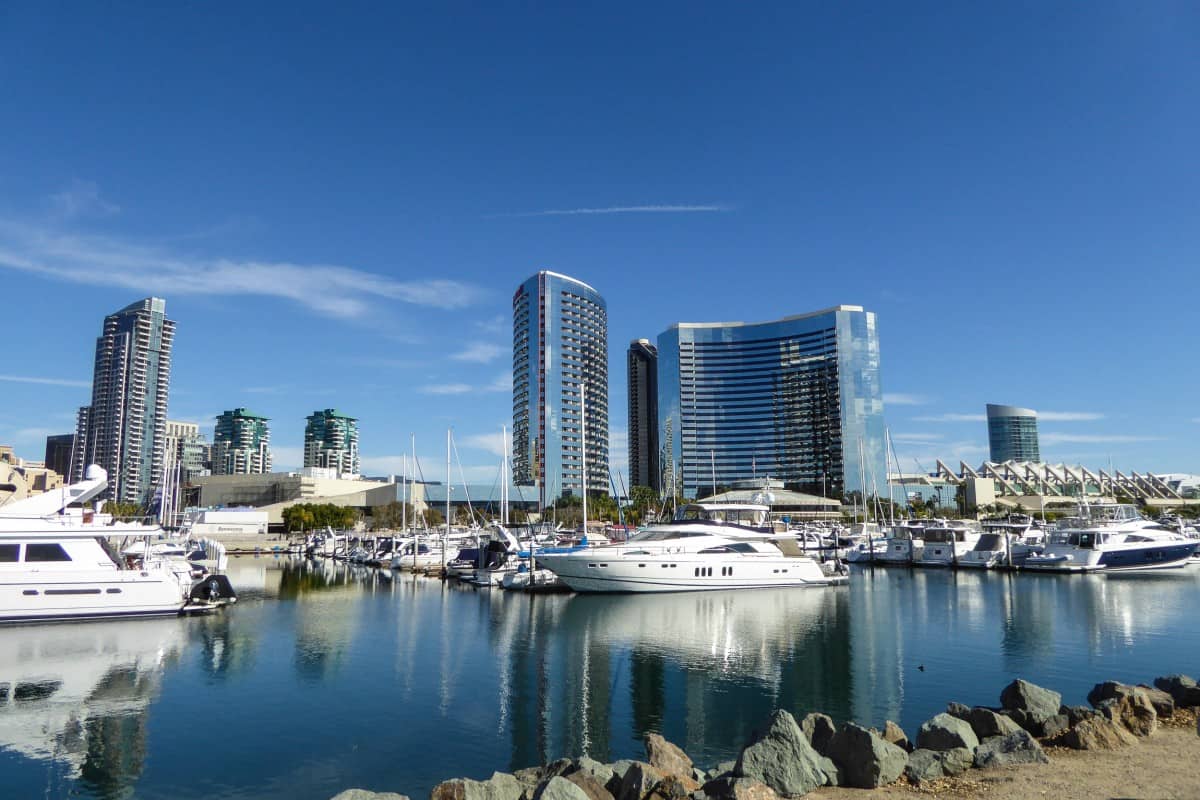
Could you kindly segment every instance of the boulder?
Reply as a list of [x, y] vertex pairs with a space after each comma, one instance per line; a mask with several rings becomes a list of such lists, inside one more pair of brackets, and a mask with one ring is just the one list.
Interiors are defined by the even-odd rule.
[[964, 719], [970, 724], [973, 731], [981, 742], [985, 739], [998, 736], [1006, 736], [1024, 729], [1011, 718], [982, 707], [971, 708]]
[[956, 702], [948, 702], [946, 713], [962, 719], [967, 719], [972, 707], [967, 706], [964, 704]]
[[739, 778], [727, 776], [709, 781], [702, 788], [704, 795], [712, 800], [777, 800], [778, 796], [775, 791], [762, 782], [749, 778]]
[[1095, 686], [1088, 696], [1088, 701], [1111, 720], [1125, 726], [1128, 730], [1138, 736], [1148, 736], [1157, 729], [1157, 713], [1153, 703], [1144, 689], [1110, 681]]
[[1052, 737], [1066, 728], [1066, 719], [1053, 719], [1059, 716], [1058, 711], [1061, 705], [1061, 694], [1038, 686], [1018, 678], [1004, 688], [1000, 696], [1001, 706], [1018, 725], [1039, 737]]
[[607, 787], [609, 783], [614, 779], [615, 773], [612, 767], [585, 756], [584, 756], [575, 761], [575, 768], [567, 776], [581, 772], [589, 775], [595, 779], [601, 786]]
[[[547, 781], [540, 785], [534, 795], [533, 800], [590, 800], [586, 791], [568, 778], [553, 774]], [[585, 777], [584, 780], [592, 780]]]
[[1136, 738], [1122, 726], [1101, 715], [1096, 715], [1082, 720], [1054, 739], [1051, 744], [1078, 750], [1114, 750], [1136, 742]]
[[913, 747], [902, 728], [890, 720], [886, 720], [882, 734], [883, 739], [903, 749], [907, 752], [911, 752]]
[[818, 753], [825, 754], [830, 740], [836, 732], [836, 727], [831, 717], [820, 713], [813, 712], [806, 715], [800, 722], [801, 729], [811, 745]]
[[606, 783], [606, 787], [615, 797], [619, 797], [620, 787], [629, 769], [635, 764], [640, 762], [626, 759], [617, 761], [609, 766], [613, 773], [613, 777]]
[[521, 800], [528, 795], [528, 787], [513, 775], [496, 772], [487, 781], [477, 781], [469, 779], [454, 779], [436, 785], [431, 792], [431, 800]]
[[830, 758], [841, 768], [842, 785], [866, 789], [875, 788], [893, 782], [904, 773], [908, 755], [904, 749], [885, 740], [874, 732], [853, 723], [846, 723], [834, 736], [829, 745]]
[[1010, 734], [990, 737], [982, 741], [974, 753], [974, 766], [980, 768], [1007, 766], [1013, 764], [1049, 763], [1049, 759], [1036, 739], [1028, 731], [1019, 728]]
[[1146, 695], [1154, 707], [1157, 714], [1160, 719], [1169, 718], [1173, 716], [1175, 711], [1175, 703], [1173, 697], [1166, 691], [1142, 684], [1138, 684], [1136, 688], [1141, 689]]
[[1170, 694], [1177, 708], [1187, 708], [1200, 706], [1200, 687], [1194, 679], [1186, 675], [1176, 674], [1154, 678], [1154, 686]]
[[974, 758], [972, 751], [965, 748], [956, 748], [951, 750], [939, 751], [923, 749], [916, 749], [909, 756], [904, 775], [913, 783], [919, 784], [923, 782], [960, 774], [971, 766]]
[[721, 777], [731, 776], [736, 765], [736, 761], [728, 761], [719, 763], [705, 773], [706, 781]]
[[583, 770], [577, 770], [564, 778], [579, 787], [587, 796], [589, 800], [614, 800], [614, 795], [606, 788], [606, 782], [602, 781], [594, 774]]
[[658, 782], [647, 796], [652, 800], [687, 800], [691, 794], [701, 788], [701, 784], [689, 776], [667, 775]]
[[331, 798], [331, 800], [410, 800], [407, 796], [401, 794], [389, 792], [375, 792], [367, 790], [355, 788], [351, 788], [343, 791]]
[[627, 769], [616, 791], [612, 792], [616, 800], [643, 800], [663, 777], [658, 771], [648, 764], [634, 761]]
[[776, 710], [763, 726], [752, 735], [751, 742], [743, 748], [733, 771], [736, 777], [752, 778], [765, 784], [777, 793], [786, 797], [799, 797], [826, 783], [829, 779], [819, 763], [820, 756], [814, 749], [791, 714], [782, 710]]
[[645, 746], [648, 762], [663, 775], [677, 775], [690, 777], [694, 766], [690, 757], [681, 749], [657, 733], [648, 733], [645, 738]]
[[939, 751], [961, 748], [972, 750], [980, 743], [971, 726], [967, 721], [946, 713], [941, 713], [923, 724], [918, 731], [916, 743], [918, 748]]
[[1086, 706], [1062, 706], [1060, 709], [1060, 716], [1065, 716], [1068, 721], [1068, 727], [1073, 727], [1083, 720], [1097, 716], [1097, 712], [1093, 708]]

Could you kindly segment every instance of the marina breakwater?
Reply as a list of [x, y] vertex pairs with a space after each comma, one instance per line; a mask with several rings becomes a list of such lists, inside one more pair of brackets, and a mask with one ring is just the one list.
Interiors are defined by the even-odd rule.
[[[1113, 680], [1096, 684], [1088, 695], [1089, 706], [1065, 706], [1059, 693], [1018, 678], [1002, 689], [997, 707], [971, 707], [955, 702], [920, 726], [911, 740], [897, 724], [887, 720], [881, 730], [847, 722], [838, 727], [830, 717], [814, 711], [798, 719], [786, 710], [776, 710], [749, 737], [736, 760], [702, 769], [681, 749], [654, 732], [645, 735], [645, 759], [602, 763], [586, 757], [566, 758], [509, 773], [497, 772], [486, 780], [451, 779], [434, 786], [429, 800], [768, 800], [803, 797], [831, 786], [870, 790], [899, 784], [929, 791], [949, 786], [972, 771], [1052, 762], [1046, 750], [1112, 751], [1111, 758], [1120, 760], [1122, 751], [1155, 734], [1161, 726], [1194, 727], [1199, 735], [1200, 686], [1186, 674], [1157, 677], [1152, 684], [1127, 685]], [[406, 795], [349, 788], [332, 800], [399, 800]], [[1154, 796], [1180, 796], [1164, 790]]]

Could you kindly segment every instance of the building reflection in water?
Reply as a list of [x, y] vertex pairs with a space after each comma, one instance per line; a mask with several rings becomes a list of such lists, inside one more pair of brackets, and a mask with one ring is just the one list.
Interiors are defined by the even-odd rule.
[[[48, 626], [34, 626], [4, 630], [0, 658], [0, 747], [49, 763], [51, 783], [61, 781], [64, 787], [78, 781], [93, 797], [124, 797], [143, 770], [147, 749], [148, 708], [160, 690], [164, 670], [177, 661], [186, 641], [186, 631], [177, 620], [141, 620]], [[67, 791], [60, 787], [46, 786], [48, 797]]]

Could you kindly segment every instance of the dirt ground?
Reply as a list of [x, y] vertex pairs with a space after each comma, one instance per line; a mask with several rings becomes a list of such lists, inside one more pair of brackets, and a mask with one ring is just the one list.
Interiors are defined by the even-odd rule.
[[1052, 763], [969, 771], [959, 778], [946, 779], [917, 789], [903, 782], [872, 791], [840, 788], [819, 790], [806, 796], [826, 800], [890, 800], [894, 799], [915, 800], [924, 796], [952, 798], [1011, 800], [1200, 800], [1200, 738], [1197, 734], [1195, 712], [1179, 712], [1170, 721], [1161, 721], [1158, 732], [1137, 744], [1118, 751], [1075, 751], [1058, 748], [1046, 749]]

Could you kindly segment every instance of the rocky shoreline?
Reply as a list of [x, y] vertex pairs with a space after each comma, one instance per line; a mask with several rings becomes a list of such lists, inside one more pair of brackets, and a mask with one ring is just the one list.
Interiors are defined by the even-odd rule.
[[[1043, 746], [1076, 750], [1118, 750], [1154, 733], [1162, 721], [1175, 719], [1178, 711], [1200, 709], [1200, 686], [1187, 675], [1157, 677], [1152, 684], [1128, 685], [1113, 681], [1096, 684], [1087, 697], [1090, 706], [1063, 706], [1060, 693], [1017, 679], [1001, 690], [998, 707], [969, 707], [955, 702], [919, 727], [914, 740], [890, 720], [879, 730], [848, 722], [838, 727], [826, 714], [810, 713], [798, 720], [786, 710], [776, 710], [750, 737], [737, 759], [703, 770], [682, 750], [655, 733], [645, 735], [646, 761], [622, 760], [607, 765], [588, 758], [564, 759], [510, 773], [497, 772], [485, 781], [458, 778], [444, 781], [432, 789], [430, 800], [770, 800], [800, 797], [825, 786], [873, 789], [903, 782], [921, 788], [978, 769], [1050, 762]], [[409, 800], [404, 794], [348, 789], [332, 800]]]

